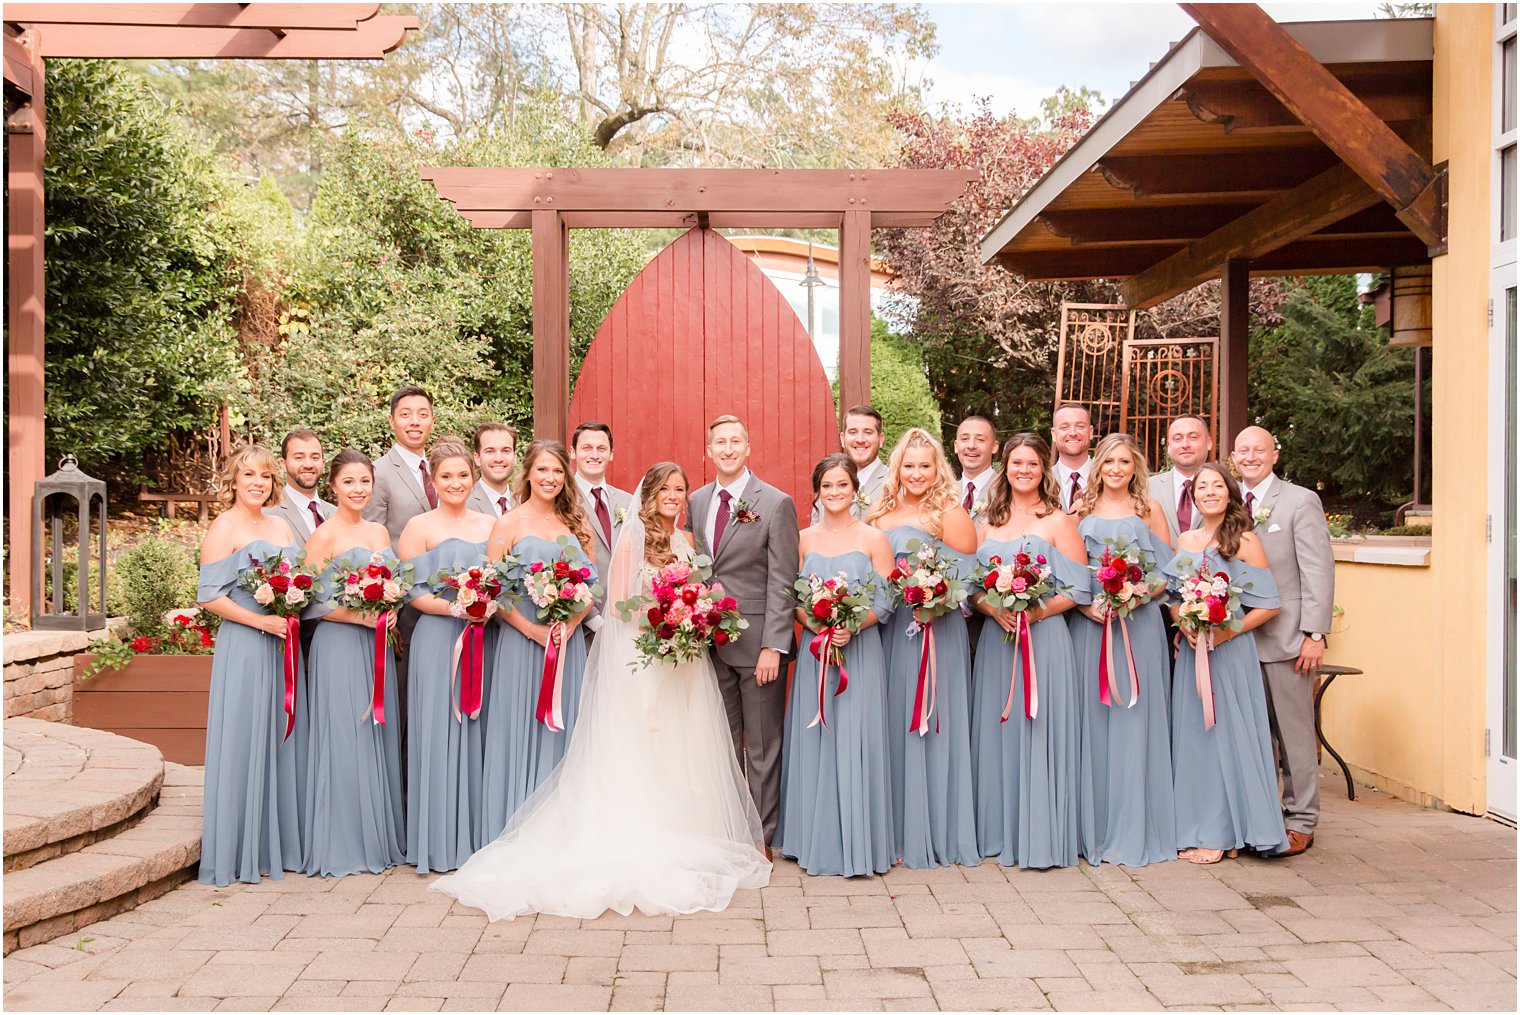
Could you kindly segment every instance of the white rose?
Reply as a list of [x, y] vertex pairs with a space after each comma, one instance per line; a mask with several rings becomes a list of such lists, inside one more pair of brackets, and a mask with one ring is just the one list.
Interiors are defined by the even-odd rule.
[[255, 591], [254, 596], [255, 601], [261, 605], [268, 606], [274, 601], [275, 594], [271, 586], [267, 583], [261, 583]]
[[385, 599], [393, 601], [399, 598], [401, 594], [399, 584], [394, 581], [385, 581], [383, 588], [383, 595]]
[[305, 594], [301, 589], [291, 586], [284, 595], [284, 600], [287, 605], [294, 606], [298, 606], [303, 604], [305, 600]]
[[473, 605], [477, 600], [478, 596], [475, 590], [464, 586], [460, 586], [456, 600], [463, 607], [467, 607]]

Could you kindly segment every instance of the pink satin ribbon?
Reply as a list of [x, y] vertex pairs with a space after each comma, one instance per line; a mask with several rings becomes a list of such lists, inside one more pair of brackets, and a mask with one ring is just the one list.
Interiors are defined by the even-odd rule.
[[454, 710], [456, 720], [462, 722], [465, 716], [471, 719], [478, 719], [482, 706], [483, 684], [484, 630], [483, 624], [468, 622], [456, 643], [453, 652], [451, 672], [459, 671], [459, 695]]
[[283, 708], [287, 718], [287, 725], [283, 739], [288, 739], [292, 733], [295, 720], [296, 688], [300, 657], [300, 622], [297, 616], [286, 616], [286, 634], [283, 656], [284, 698]]
[[[937, 656], [932, 623], [921, 628], [924, 637], [910, 728], [908, 732], [916, 732], [922, 737], [929, 731], [929, 717], [934, 716], [937, 697]], [[939, 720], [935, 715], [934, 732], [939, 733]]]
[[[1111, 629], [1114, 621], [1114, 613], [1110, 610], [1105, 614], [1100, 649], [1100, 703], [1112, 707], [1117, 696], [1117, 688], [1114, 683], [1115, 674], [1110, 664]], [[1133, 655], [1126, 619], [1121, 616], [1118, 621], [1124, 644], [1131, 688], [1131, 695], [1126, 707], [1134, 707], [1138, 699], [1139, 692], [1137, 671]]]
[[377, 616], [375, 627], [373, 686], [370, 714], [372, 724], [385, 726], [386, 722], [384, 711], [385, 695], [385, 684], [388, 650], [388, 625], [389, 611], [381, 611]]
[[561, 732], [564, 728], [563, 705], [563, 679], [566, 657], [563, 641], [567, 632], [564, 622], [556, 621], [549, 626], [549, 633], [535, 717], [553, 732]]
[[[836, 628], [830, 627], [815, 636], [810, 643], [810, 651], [819, 661], [817, 676], [817, 688], [818, 696], [817, 711], [807, 728], [822, 724], [824, 731], [828, 729], [825, 713], [826, 687], [826, 675], [833, 653], [831, 642]], [[834, 693], [836, 697], [847, 689], [849, 677], [843, 664], [842, 653], [838, 664], [839, 680]]]
[[1032, 648], [1032, 627], [1025, 611], [1019, 611], [1014, 636], [1014, 647], [1015, 657], [1010, 676], [1009, 692], [1001, 716], [1000, 723], [1006, 723], [1012, 711], [1019, 665], [1022, 660], [1026, 679], [1024, 683], [1024, 709], [1026, 718], [1032, 720], [1038, 715], [1038, 683]]
[[1195, 680], [1202, 707], [1205, 731], [1215, 726], [1215, 706], [1209, 657], [1213, 647], [1213, 632], [1200, 633], [1195, 648]]

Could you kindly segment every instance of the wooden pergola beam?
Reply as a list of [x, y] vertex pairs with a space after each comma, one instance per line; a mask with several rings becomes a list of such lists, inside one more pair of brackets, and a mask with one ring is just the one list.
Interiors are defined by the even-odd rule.
[[350, 32], [330, 29], [294, 29], [282, 32], [263, 28], [186, 28], [171, 26], [117, 26], [105, 33], [97, 26], [77, 24], [50, 25], [39, 33], [44, 58], [168, 59], [380, 59], [400, 46], [408, 31], [419, 28], [419, 19], [411, 15], [379, 16], [358, 23]]
[[1201, 29], [1265, 87], [1382, 198], [1394, 206], [1401, 220], [1435, 252], [1445, 249], [1444, 178], [1297, 41], [1255, 4], [1215, 4], [1181, 3], [1181, 7]]
[[1251, 260], [1378, 203], [1382, 198], [1348, 165], [1340, 165], [1269, 201], [1122, 283], [1122, 301], [1132, 309], [1145, 309], [1188, 290], [1216, 274], [1226, 261]]
[[92, 25], [205, 27], [272, 29], [287, 31], [293, 29], [353, 29], [358, 22], [370, 19], [379, 13], [380, 4], [307, 3], [303, 4], [249, 3], [110, 4], [90, 3], [7, 3], [4, 10], [4, 21], [34, 26], [79, 24]]
[[1293, 159], [1265, 158], [1255, 153], [1195, 155], [1108, 155], [1099, 160], [1094, 168], [1113, 187], [1131, 190], [1136, 198], [1184, 198], [1196, 200], [1218, 197], [1236, 201], [1271, 196], [1298, 185], [1310, 176], [1329, 168], [1338, 162], [1333, 153], [1316, 146], [1298, 153]]
[[29, 96], [33, 94], [35, 89], [33, 63], [30, 55], [17, 37], [6, 32], [3, 41], [3, 57], [4, 81]]

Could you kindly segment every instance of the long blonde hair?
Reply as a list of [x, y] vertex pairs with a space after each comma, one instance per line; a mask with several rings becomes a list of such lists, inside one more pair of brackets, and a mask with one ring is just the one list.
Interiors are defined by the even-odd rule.
[[568, 453], [560, 441], [549, 439], [537, 439], [530, 444], [523, 456], [516, 486], [514, 491], [518, 504], [527, 504], [531, 498], [531, 472], [535, 459], [544, 454], [550, 454], [558, 460], [564, 469], [564, 480], [561, 490], [553, 501], [555, 514], [577, 539], [587, 560], [594, 559], [595, 548], [589, 520], [583, 506]]
[[1122, 447], [1130, 452], [1134, 468], [1127, 490], [1133, 501], [1136, 513], [1140, 518], [1147, 518], [1150, 513], [1150, 498], [1148, 492], [1148, 469], [1146, 457], [1132, 436], [1126, 433], [1116, 432], [1106, 436], [1097, 445], [1090, 463], [1088, 480], [1076, 512], [1078, 518], [1085, 517], [1093, 511], [1103, 488], [1101, 473], [1102, 463], [1115, 448]]
[[880, 498], [868, 515], [866, 522], [870, 524], [896, 510], [902, 497], [900, 470], [906, 451], [911, 448], [929, 448], [933, 453], [936, 477], [934, 483], [926, 492], [919, 506], [920, 515], [928, 532], [937, 539], [943, 534], [943, 517], [946, 511], [956, 506], [958, 500], [956, 482], [940, 440], [923, 428], [911, 427], [902, 434], [889, 456], [887, 475]]
[[672, 474], [679, 473], [689, 486], [689, 479], [684, 469], [676, 462], [664, 461], [650, 467], [640, 484], [638, 516], [644, 526], [644, 557], [646, 562], [659, 568], [674, 561], [677, 557], [671, 547], [671, 539], [665, 528], [659, 513], [656, 495]]

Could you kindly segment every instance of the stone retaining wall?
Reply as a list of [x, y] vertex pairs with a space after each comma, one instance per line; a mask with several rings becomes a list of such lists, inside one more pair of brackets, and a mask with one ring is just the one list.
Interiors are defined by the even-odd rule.
[[[69, 723], [73, 721], [73, 660], [75, 655], [85, 650], [89, 642], [104, 635], [104, 631], [91, 632], [18, 632], [4, 635], [4, 718], [24, 717]], [[123, 621], [112, 620], [111, 627], [119, 626]]]

